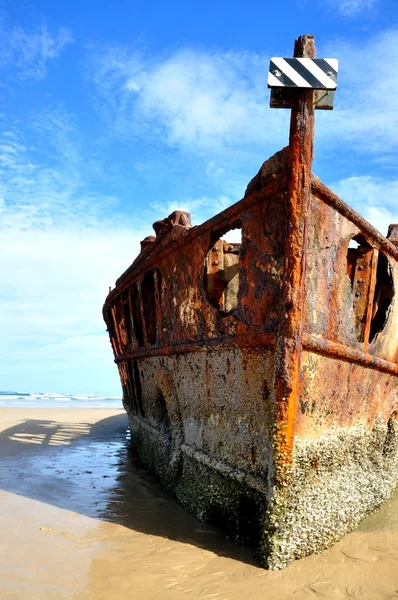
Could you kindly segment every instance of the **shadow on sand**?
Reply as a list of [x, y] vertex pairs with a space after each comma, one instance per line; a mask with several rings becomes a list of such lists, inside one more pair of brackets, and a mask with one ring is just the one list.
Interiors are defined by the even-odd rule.
[[250, 548], [239, 546], [225, 539], [224, 535], [214, 527], [201, 522], [187, 512], [166, 494], [154, 477], [141, 465], [130, 440], [127, 417], [125, 413], [100, 420], [96, 423], [65, 423], [49, 420], [29, 419], [0, 433], [0, 488], [4, 490], [94, 518], [122, 525], [136, 531], [190, 544], [211, 551], [220, 556], [224, 556], [256, 565]]

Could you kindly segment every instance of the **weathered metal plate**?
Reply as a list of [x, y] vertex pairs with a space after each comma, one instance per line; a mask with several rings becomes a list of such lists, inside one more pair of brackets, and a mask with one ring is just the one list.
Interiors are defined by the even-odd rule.
[[[292, 94], [294, 93], [294, 89], [290, 88], [271, 88], [270, 105], [271, 108], [285, 108], [290, 109], [292, 106]], [[314, 90], [314, 105], [315, 109], [326, 110], [333, 110], [333, 105], [335, 92], [327, 90]]]

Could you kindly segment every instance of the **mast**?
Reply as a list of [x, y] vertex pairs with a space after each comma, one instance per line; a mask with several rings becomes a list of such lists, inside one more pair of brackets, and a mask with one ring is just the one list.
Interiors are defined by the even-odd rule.
[[[302, 345], [306, 235], [311, 189], [311, 171], [313, 156], [314, 122], [314, 89], [291, 89], [291, 102], [289, 180], [287, 199], [287, 222], [288, 228], [285, 247], [284, 285], [283, 292], [284, 299], [281, 314], [281, 325], [279, 330], [276, 351], [276, 416], [275, 457], [275, 477], [277, 483], [283, 483], [292, 460], [293, 430], [297, 401]], [[302, 35], [294, 42], [294, 58], [315, 58], [315, 44], [313, 35]]]

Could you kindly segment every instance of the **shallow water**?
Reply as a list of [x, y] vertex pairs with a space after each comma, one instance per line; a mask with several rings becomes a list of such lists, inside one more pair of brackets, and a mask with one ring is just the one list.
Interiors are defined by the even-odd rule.
[[[280, 572], [266, 572], [253, 560], [251, 550], [231, 543], [213, 527], [202, 523], [187, 513], [169, 497], [147, 471], [140, 466], [131, 447], [125, 414], [120, 411], [86, 411], [82, 420], [80, 411], [30, 411], [14, 411], [0, 436], [0, 530], [2, 541], [0, 548], [0, 598], [58, 600], [63, 598], [110, 600], [161, 598], [174, 599], [195, 597], [216, 600], [246, 599], [367, 598], [374, 600], [398, 597], [398, 493], [379, 511], [363, 522], [360, 528], [323, 553], [296, 562]], [[8, 415], [7, 409], [1, 409], [0, 416]]]

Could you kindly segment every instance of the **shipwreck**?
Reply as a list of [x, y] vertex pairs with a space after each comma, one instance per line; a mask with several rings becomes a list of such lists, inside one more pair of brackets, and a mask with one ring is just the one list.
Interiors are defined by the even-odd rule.
[[[123, 389], [123, 402], [129, 418], [133, 441], [141, 457], [178, 501], [200, 518], [215, 523], [240, 542], [253, 544], [263, 565], [274, 569], [331, 545], [389, 497], [398, 482], [398, 306], [396, 290], [398, 279], [398, 225], [391, 225], [386, 238], [312, 174], [315, 89], [289, 89], [283, 100], [292, 109], [289, 145], [266, 161], [248, 186], [244, 198], [201, 225], [192, 227], [189, 213], [178, 211], [153, 225], [156, 235], [144, 238], [139, 256], [117, 281], [105, 302], [103, 311]], [[295, 57], [315, 57], [313, 36], [303, 36], [296, 41]], [[240, 229], [241, 243], [224, 241], [227, 232]]]

